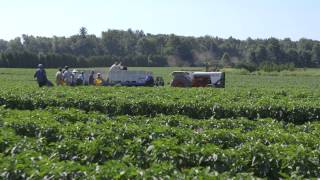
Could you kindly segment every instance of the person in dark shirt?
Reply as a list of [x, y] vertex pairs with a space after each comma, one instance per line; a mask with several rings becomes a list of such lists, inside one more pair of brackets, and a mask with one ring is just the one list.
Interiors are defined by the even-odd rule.
[[38, 83], [39, 87], [43, 87], [43, 86], [47, 85], [48, 80], [47, 77], [46, 72], [42, 64], [40, 64], [39, 63], [38, 68], [35, 73], [34, 75], [34, 79], [35, 77]]
[[89, 85], [94, 85], [94, 71], [91, 71], [91, 73], [89, 77]]

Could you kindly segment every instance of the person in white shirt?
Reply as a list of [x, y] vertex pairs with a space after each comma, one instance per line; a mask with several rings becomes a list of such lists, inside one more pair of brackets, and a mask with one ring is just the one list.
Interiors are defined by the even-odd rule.
[[66, 66], [64, 72], [63, 73], [63, 77], [64, 81], [67, 85], [71, 85], [72, 83], [72, 74], [69, 70], [69, 68], [70, 67]]
[[76, 82], [77, 80], [78, 73], [77, 75], [78, 71], [75, 69], [73, 69], [71, 76], [71, 85], [74, 86], [78, 83]]
[[56, 82], [57, 86], [62, 85], [63, 85], [63, 77], [62, 68], [59, 68], [58, 72], [56, 74]]
[[109, 69], [109, 71], [113, 71], [117, 69], [117, 64], [119, 63], [115, 62]]

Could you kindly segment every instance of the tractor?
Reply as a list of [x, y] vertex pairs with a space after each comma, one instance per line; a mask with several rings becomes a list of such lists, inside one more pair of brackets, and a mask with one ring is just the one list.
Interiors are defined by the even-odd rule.
[[173, 79], [171, 83], [172, 88], [173, 87], [207, 87], [224, 88], [225, 86], [225, 72], [200, 72], [180, 71], [175, 71], [173, 72], [172, 73]]

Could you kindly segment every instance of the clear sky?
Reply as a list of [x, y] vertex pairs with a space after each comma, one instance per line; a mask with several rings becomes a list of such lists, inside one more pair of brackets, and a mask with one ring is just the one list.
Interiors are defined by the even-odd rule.
[[101, 35], [101, 31], [105, 31], [109, 29], [119, 29], [126, 30], [130, 28], [134, 30], [142, 30], [146, 33], [159, 34], [170, 34], [199, 36], [210, 35], [224, 38], [233, 37], [241, 39], [246, 39], [247, 37], [258, 38], [265, 38], [272, 37], [281, 38], [289, 37], [296, 41], [302, 37], [320, 40], [320, 0], [0, 0], [0, 39], [8, 40], [23, 34], [52, 37], [53, 35], [62, 36], [69, 36], [78, 33], [80, 27], [85, 26], [88, 30], [89, 34]]

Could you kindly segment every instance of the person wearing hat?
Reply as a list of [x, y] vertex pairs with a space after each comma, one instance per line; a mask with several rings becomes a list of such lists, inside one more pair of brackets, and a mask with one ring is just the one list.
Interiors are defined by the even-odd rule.
[[34, 76], [35, 79], [36, 77], [37, 82], [39, 86], [39, 87], [43, 87], [43, 86], [47, 85], [48, 80], [47, 77], [46, 72], [42, 64], [40, 64], [39, 63], [38, 68], [35, 73]]
[[97, 77], [94, 82], [95, 85], [98, 86], [102, 86], [104, 82], [104, 80], [101, 75], [101, 73], [97, 73]]
[[78, 83], [76, 81], [77, 79], [77, 75], [78, 71], [75, 69], [73, 69], [71, 76], [71, 85], [74, 86]]
[[66, 84], [67, 85], [71, 85], [72, 83], [72, 74], [69, 70], [69, 67], [67, 66], [65, 66], [65, 69], [63, 73], [63, 79]]

